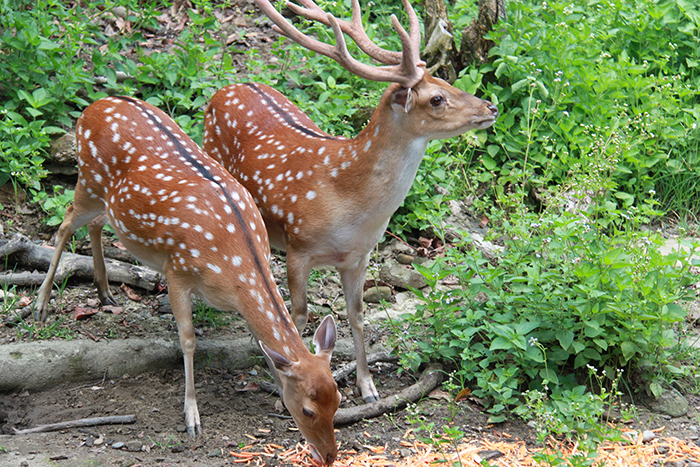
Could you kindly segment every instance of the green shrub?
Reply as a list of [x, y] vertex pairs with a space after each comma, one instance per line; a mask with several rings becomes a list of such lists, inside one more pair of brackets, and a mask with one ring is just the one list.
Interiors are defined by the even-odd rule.
[[50, 140], [49, 132], [62, 130], [44, 126], [45, 121], [41, 120], [28, 121], [18, 113], [5, 110], [0, 111], [0, 187], [11, 180], [14, 186], [18, 190], [17, 183], [36, 190], [40, 189], [40, 180], [47, 174], [42, 165], [44, 160], [43, 153]]
[[505, 111], [494, 127], [484, 165], [493, 168], [496, 184], [513, 170], [526, 172], [530, 182], [557, 185], [566, 182], [570, 168], [577, 164], [585, 166], [590, 152], [605, 143], [616, 154], [614, 180], [617, 185], [610, 195], [622, 206], [640, 205], [654, 188], [658, 194], [669, 186], [654, 187], [659, 177], [673, 170], [685, 154], [696, 149], [699, 134], [696, 123], [700, 113], [697, 96], [700, 76], [696, 59], [700, 54], [697, 36], [700, 29], [700, 8], [692, 2], [672, 0], [632, 0], [583, 4], [554, 0], [546, 2], [510, 2], [508, 19], [493, 36], [497, 45], [491, 51], [494, 63], [479, 70], [492, 77], [486, 91]]
[[[622, 207], [640, 205], [654, 192], [664, 212], [694, 218], [699, 211], [700, 188], [699, 161], [695, 156], [700, 141], [699, 60], [700, 6], [687, 0], [625, 0], [614, 2], [576, 2], [557, 0], [545, 1], [508, 2], [508, 18], [490, 34], [496, 45], [491, 51], [492, 62], [481, 67], [464, 70], [457, 86], [491, 100], [499, 106], [502, 114], [489, 132], [486, 146], [478, 149], [464, 180], [472, 180], [482, 185], [490, 202], [501, 203], [501, 193], [514, 184], [527, 184], [528, 189], [543, 191], [567, 183], [572, 167], [590, 167], [589, 154], [604, 146], [611, 156], [615, 187], [608, 195]], [[411, 213], [420, 217], [412, 226], [435, 223], [423, 218], [421, 206], [432, 192], [419, 184], [414, 186], [391, 229], [403, 230]], [[447, 184], [431, 177], [432, 167], [426, 164], [421, 167], [419, 176], [446, 189]], [[454, 5], [452, 20], [458, 24], [469, 7], [466, 1]], [[466, 151], [472, 141], [462, 138], [457, 147], [451, 143], [450, 151], [458, 154]]]
[[[57, 211], [52, 206], [65, 206], [67, 194], [62, 194], [60, 199], [53, 200], [41, 189], [40, 181], [46, 174], [41, 165], [48, 149], [50, 135], [71, 127], [83, 109], [92, 102], [108, 94], [95, 84], [97, 75], [104, 77], [106, 91], [137, 96], [164, 108], [196, 140], [201, 141], [203, 109], [212, 93], [229, 82], [228, 76], [233, 72], [231, 55], [222, 48], [220, 25], [213, 14], [212, 2], [198, 2], [198, 11], [190, 10], [189, 25], [169, 52], [148, 54], [140, 49], [141, 26], [158, 27], [159, 2], [140, 2], [135, 0], [97, 1], [88, 2], [84, 7], [77, 3], [70, 8], [63, 2], [52, 0], [33, 2], [18, 0], [0, 0], [0, 56], [0, 102], [7, 112], [0, 123], [0, 133], [8, 136], [1, 141], [0, 185], [11, 181], [18, 188], [22, 186], [32, 189], [43, 206], [47, 206], [52, 224], [62, 215], [62, 208]], [[105, 36], [97, 18], [109, 13], [118, 6], [140, 13], [128, 16], [133, 32]], [[138, 52], [140, 64], [128, 58], [125, 52], [134, 49]], [[117, 79], [117, 71], [124, 72], [128, 78], [122, 82]]]
[[[638, 230], [643, 215], [637, 209], [619, 210], [609, 202], [586, 214], [547, 212], [538, 215], [523, 211], [513, 214], [494, 234], [502, 235], [505, 247], [494, 265], [475, 250], [447, 249], [448, 254], [429, 267], [416, 266], [430, 285], [428, 291], [415, 291], [423, 303], [414, 316], [405, 316], [406, 332], [397, 342], [403, 364], [413, 370], [426, 361], [451, 360], [457, 365], [458, 377], [476, 387], [474, 394], [492, 401], [490, 409], [494, 422], [503, 419], [505, 410], [522, 405], [522, 392], [533, 389], [540, 390], [547, 384], [556, 392], [571, 391], [581, 384], [577, 378], [590, 365], [614, 377], [619, 369], [648, 382], [655, 382], [660, 374], [676, 371], [674, 355], [670, 349], [677, 341], [672, 326], [686, 316], [679, 302], [693, 294], [686, 286], [692, 283], [687, 253], [675, 253], [665, 256], [658, 251], [664, 241], [658, 233]], [[451, 275], [460, 284], [449, 289], [439, 285], [439, 280]], [[659, 382], [650, 389], [660, 390]], [[607, 217], [598, 217], [604, 209]]]
[[71, 117], [76, 118], [87, 102], [79, 96], [79, 91], [92, 81], [83, 58], [90, 48], [105, 39], [99, 28], [91, 23], [85, 11], [78, 5], [70, 9], [63, 2], [55, 0], [24, 1], [20, 0], [3, 0], [0, 9], [0, 19], [3, 26], [0, 30], [0, 53], [4, 57], [0, 64], [0, 95], [4, 108], [18, 112], [27, 118], [42, 118], [52, 125], [59, 124], [69, 128], [72, 124]]

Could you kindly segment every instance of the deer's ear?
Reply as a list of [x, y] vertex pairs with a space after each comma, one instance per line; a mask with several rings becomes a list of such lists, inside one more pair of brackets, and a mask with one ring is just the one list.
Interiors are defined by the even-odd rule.
[[395, 91], [392, 95], [392, 107], [396, 113], [409, 113], [414, 106], [413, 92], [411, 88], [403, 88], [403, 87]]
[[291, 361], [283, 355], [266, 346], [266, 345], [259, 341], [259, 344], [265, 355], [267, 357], [268, 363], [272, 363], [272, 366], [281, 374], [287, 377], [293, 377], [293, 371], [295, 367], [295, 363]]
[[337, 339], [337, 332], [335, 322], [332, 316], [328, 315], [324, 319], [314, 334], [313, 341], [316, 355], [322, 355], [327, 358], [329, 362]]

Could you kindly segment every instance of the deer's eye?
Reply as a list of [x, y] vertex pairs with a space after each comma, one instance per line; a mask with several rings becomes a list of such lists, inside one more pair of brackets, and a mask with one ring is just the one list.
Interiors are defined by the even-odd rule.
[[444, 97], [440, 95], [435, 95], [437, 96], [433, 96], [430, 100], [430, 104], [434, 107], [437, 107], [443, 104], [444, 100]]
[[302, 413], [307, 417], [312, 418], [314, 417], [314, 413], [310, 410], [306, 408], [303, 408]]

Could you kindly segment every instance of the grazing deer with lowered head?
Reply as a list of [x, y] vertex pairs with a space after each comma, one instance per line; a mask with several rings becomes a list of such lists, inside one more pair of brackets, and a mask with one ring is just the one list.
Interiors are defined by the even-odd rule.
[[[287, 271], [292, 304], [292, 318], [301, 333], [307, 321], [307, 281], [312, 267], [334, 265], [340, 273], [357, 357], [357, 382], [365, 402], [379, 399], [367, 365], [363, 335], [362, 290], [371, 250], [381, 238], [392, 214], [402, 203], [411, 186], [429, 141], [461, 135], [469, 130], [488, 128], [499, 114], [496, 106], [451, 86], [442, 80], [431, 77], [419, 57], [420, 35], [418, 19], [408, 0], [402, 0], [410, 22], [409, 34], [392, 15], [394, 27], [402, 42], [403, 52], [393, 52], [380, 48], [367, 37], [362, 24], [359, 1], [353, 0], [352, 21], [341, 21], [324, 12], [311, 0], [299, 0], [303, 7], [287, 2], [288, 7], [297, 14], [332, 26], [337, 45], [332, 46], [302, 34], [283, 17], [267, 0], [255, 0], [276, 26], [277, 30], [306, 48], [334, 59], [350, 72], [369, 80], [391, 82], [367, 126], [354, 139], [332, 136], [319, 129], [304, 113], [281, 94], [268, 86], [252, 83], [236, 84], [223, 88], [214, 95], [205, 114], [204, 150], [219, 161], [250, 191], [264, 218], [272, 246], [287, 251]], [[347, 50], [343, 33], [351, 37], [362, 50], [386, 66], [372, 67], [355, 60]]]
[[330, 371], [330, 360], [336, 338], [335, 324], [331, 316], [325, 319], [314, 336], [315, 355], [306, 348], [290, 318], [269, 267], [270, 249], [264, 223], [250, 194], [216, 162], [208, 156], [163, 112], [151, 105], [129, 97], [108, 97], [94, 103], [86, 109], [78, 120], [76, 131], [79, 166], [79, 176], [73, 205], [67, 211], [56, 238], [56, 248], [47, 276], [39, 291], [34, 317], [41, 322], [45, 320], [55, 272], [66, 242], [77, 229], [87, 224], [94, 258], [95, 280], [102, 303], [116, 303], [109, 290], [101, 243], [102, 227], [109, 221], [120, 240], [139, 260], [164, 274], [184, 356], [185, 376], [185, 420], [189, 435], [202, 432], [196, 401], [193, 367], [195, 336], [192, 320], [191, 295], [195, 294], [220, 311], [240, 311], [258, 340], [278, 384], [283, 400], [318, 461], [331, 465], [337, 453], [332, 419], [340, 403], [340, 395]]

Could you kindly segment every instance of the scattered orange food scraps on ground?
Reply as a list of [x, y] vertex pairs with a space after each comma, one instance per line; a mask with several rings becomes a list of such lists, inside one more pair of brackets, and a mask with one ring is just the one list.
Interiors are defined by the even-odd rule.
[[[481, 467], [481, 457], [479, 453], [485, 451], [497, 451], [503, 454], [498, 457], [489, 459], [490, 465], [504, 467], [538, 467], [539, 465], [532, 457], [543, 448], [529, 448], [522, 442], [475, 440], [460, 443], [456, 448], [445, 448], [439, 452], [434, 447], [418, 441], [409, 441], [405, 439], [400, 443], [402, 447], [411, 449], [412, 453], [411, 457], [402, 458], [398, 451], [388, 452], [385, 446], [374, 447], [366, 446], [367, 452], [358, 453], [353, 450], [340, 450], [334, 467], [431, 467], [451, 464], [459, 460], [464, 467]], [[642, 443], [641, 434], [637, 442], [625, 443], [612, 443], [601, 445], [598, 450], [598, 457], [594, 467], [648, 467], [658, 460], [662, 464], [669, 462], [700, 459], [700, 446], [693, 443], [671, 437], [657, 439], [648, 443]], [[312, 458], [308, 445], [298, 444], [294, 447], [286, 450], [280, 445], [270, 444], [263, 447], [258, 446], [256, 452], [250, 451], [253, 446], [247, 446], [239, 452], [231, 451], [232, 462], [239, 465], [262, 466], [268, 465], [271, 458], [279, 459], [281, 465], [312, 467], [319, 466]], [[566, 458], [581, 454], [576, 445], [557, 444], [554, 448], [547, 448], [562, 455]]]

